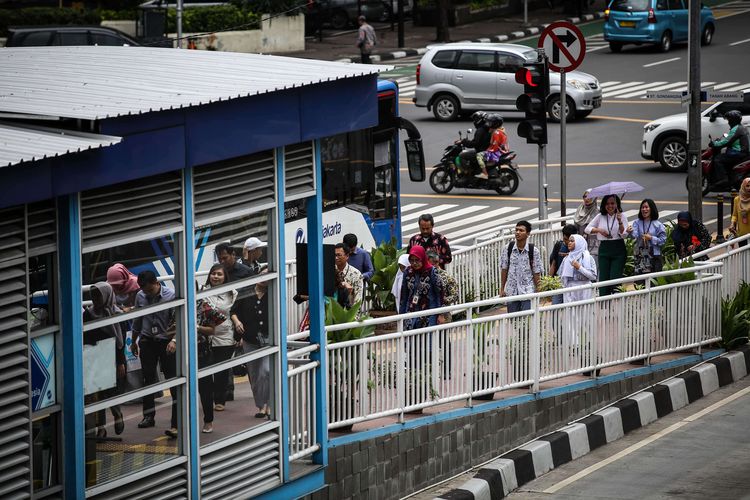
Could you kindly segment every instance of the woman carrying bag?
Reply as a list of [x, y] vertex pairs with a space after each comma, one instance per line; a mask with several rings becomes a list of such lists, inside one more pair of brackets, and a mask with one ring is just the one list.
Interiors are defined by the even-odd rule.
[[641, 204], [637, 220], [627, 228], [628, 237], [636, 240], [634, 248], [634, 276], [662, 271], [663, 267], [663, 259], [661, 250], [667, 239], [666, 230], [663, 224], [658, 220], [659, 216], [655, 202], [651, 199], [644, 199]]
[[[620, 198], [614, 194], [603, 196], [599, 212], [584, 230], [588, 234], [595, 235], [600, 243], [598, 259], [599, 277], [600, 282], [622, 278], [627, 254], [624, 238], [628, 224], [626, 216], [622, 212]], [[600, 296], [606, 296], [612, 294], [613, 286], [605, 286], [600, 288]]]

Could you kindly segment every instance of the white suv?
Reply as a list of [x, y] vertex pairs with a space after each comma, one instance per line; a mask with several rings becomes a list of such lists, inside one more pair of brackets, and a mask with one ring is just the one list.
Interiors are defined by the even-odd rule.
[[[417, 67], [417, 83], [414, 100], [415, 105], [432, 111], [436, 119], [443, 121], [455, 120], [461, 113], [477, 110], [502, 110], [517, 111], [516, 100], [523, 92], [523, 86], [515, 81], [515, 72], [527, 62], [534, 62], [537, 58], [537, 52], [526, 46], [514, 44], [486, 43], [468, 43], [464, 42], [430, 46]], [[567, 108], [566, 120], [586, 117], [595, 109], [601, 106], [602, 91], [596, 78], [583, 72], [571, 71], [566, 76]], [[551, 120], [560, 121], [560, 75], [550, 71], [550, 95], [546, 105]]]
[[[670, 171], [680, 171], [685, 170], [687, 157], [687, 113], [682, 113], [664, 117], [644, 125], [641, 156], [647, 159], [661, 163], [663, 169]], [[750, 130], [750, 93], [744, 93], [744, 102], [719, 102], [709, 107], [701, 113], [701, 149], [708, 147], [709, 137], [718, 138], [729, 131], [729, 127], [723, 115], [730, 110], [738, 110], [743, 114], [742, 124]]]

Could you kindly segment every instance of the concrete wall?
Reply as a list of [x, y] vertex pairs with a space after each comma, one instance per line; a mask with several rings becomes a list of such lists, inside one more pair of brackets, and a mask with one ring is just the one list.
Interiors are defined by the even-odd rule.
[[552, 431], [623, 397], [683, 371], [686, 365], [619, 380], [565, 394], [546, 397], [517, 405], [500, 408], [440, 422], [435, 422], [387, 435], [329, 448], [329, 466], [325, 469], [326, 487], [305, 498], [312, 500], [357, 498], [362, 499], [395, 499], [432, 485], [495, 457], [534, 438]]
[[[263, 20], [261, 30], [235, 31], [218, 33], [196, 38], [196, 45], [199, 50], [205, 49], [232, 52], [255, 53], [279, 53], [305, 50], [304, 29], [304, 14], [295, 16], [281, 16], [268, 20]], [[169, 37], [175, 37], [175, 34], [170, 34]], [[191, 36], [189, 32], [183, 36]]]
[[105, 20], [100, 23], [101, 27], [102, 26], [116, 29], [134, 38], [136, 37], [136, 20]]

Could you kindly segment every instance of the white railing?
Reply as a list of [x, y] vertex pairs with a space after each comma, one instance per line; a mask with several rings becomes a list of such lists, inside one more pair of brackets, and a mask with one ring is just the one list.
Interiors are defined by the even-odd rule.
[[[496, 307], [508, 302], [511, 298], [496, 298], [432, 310], [431, 313], [466, 312], [465, 320], [404, 332], [403, 321], [423, 314], [414, 313], [327, 327], [327, 332], [397, 321], [396, 333], [333, 344], [327, 347], [329, 428], [337, 428], [377, 418], [403, 413], [458, 400], [466, 400], [470, 406], [473, 398], [507, 389], [530, 386], [537, 392], [540, 382], [665, 353], [698, 347], [719, 340], [722, 274], [716, 273], [723, 265], [708, 262], [687, 270], [676, 270], [653, 273], [651, 277], [691, 274], [689, 280], [661, 286], [648, 285], [644, 288], [567, 304], [549, 305], [547, 300], [558, 292], [546, 292], [513, 298], [532, 300], [532, 310], [516, 313], [490, 312], [485, 316], [473, 317], [480, 308]], [[567, 289], [571, 291], [634, 283], [636, 278], [631, 277]]]
[[[503, 250], [507, 244], [515, 239], [514, 227], [505, 229], [492, 238], [470, 247], [459, 249], [452, 253], [453, 258], [450, 267], [450, 271], [459, 285], [459, 302], [463, 303], [478, 300], [488, 299], [499, 294], [501, 279], [500, 261]], [[562, 227], [558, 225], [563, 219], [555, 219], [556, 223], [548, 228], [532, 230], [528, 241], [533, 244], [539, 249], [542, 269], [545, 275], [548, 266], [549, 255], [555, 243], [562, 239]]]
[[289, 457], [290, 461], [302, 459], [321, 449], [315, 427], [317, 411], [316, 404], [315, 378], [320, 365], [320, 361], [309, 361], [309, 353], [319, 350], [319, 345], [313, 344], [306, 347], [289, 352], [288, 358], [290, 367], [287, 372], [289, 392]]
[[[737, 238], [732, 239], [724, 243], [714, 246], [693, 255], [693, 259], [707, 256], [711, 262], [719, 262], [723, 263], [723, 273], [728, 279], [722, 280], [722, 291], [725, 298], [732, 296], [736, 293], [741, 282], [750, 283], [750, 233]], [[741, 242], [745, 242], [744, 246], [738, 246]]]
[[[459, 238], [450, 240], [451, 248], [461, 249], [465, 247], [471, 247], [488, 240], [506, 234], [512, 234], [517, 223], [513, 222], [508, 224], [500, 225], [494, 228], [488, 229], [469, 235]], [[537, 229], [546, 229], [552, 227], [559, 226], [561, 229], [565, 224], [573, 222], [573, 212], [569, 216], [540, 220], [531, 221], [532, 232]]]

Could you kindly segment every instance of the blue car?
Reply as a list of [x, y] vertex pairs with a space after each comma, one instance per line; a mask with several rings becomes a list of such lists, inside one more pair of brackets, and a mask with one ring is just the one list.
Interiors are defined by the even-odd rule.
[[[674, 42], [686, 42], [688, 38], [689, 25], [688, 20], [688, 0], [612, 0], [605, 12], [605, 22], [603, 30], [604, 38], [608, 42], [612, 52], [620, 52], [624, 44], [655, 44], [660, 51], [668, 52]], [[701, 13], [701, 45], [710, 45], [715, 31], [715, 19], [710, 9], [702, 4]]]

